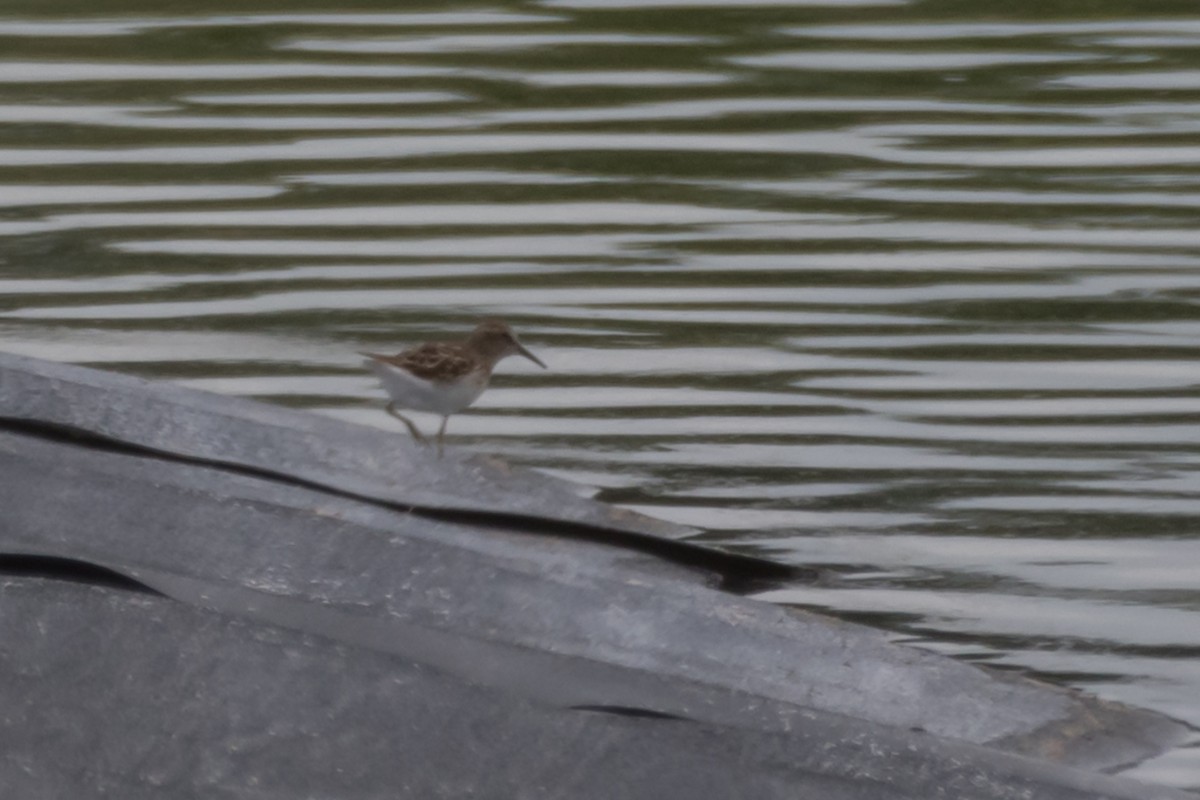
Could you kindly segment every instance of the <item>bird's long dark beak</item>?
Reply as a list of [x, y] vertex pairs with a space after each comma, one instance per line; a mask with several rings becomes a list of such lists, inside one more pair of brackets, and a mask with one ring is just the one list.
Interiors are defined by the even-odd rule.
[[540, 359], [535, 356], [522, 345], [518, 342], [515, 342], [516, 346], [519, 353], [544, 369], [549, 368]]

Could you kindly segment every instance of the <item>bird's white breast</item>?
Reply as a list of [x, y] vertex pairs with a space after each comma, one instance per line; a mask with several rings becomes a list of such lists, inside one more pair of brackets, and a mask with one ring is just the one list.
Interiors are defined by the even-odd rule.
[[364, 363], [377, 375], [386, 391], [398, 407], [408, 409], [435, 413], [444, 416], [455, 413], [469, 406], [482, 394], [488, 383], [487, 372], [475, 372], [452, 384], [438, 384], [419, 378], [404, 370], [368, 357]]

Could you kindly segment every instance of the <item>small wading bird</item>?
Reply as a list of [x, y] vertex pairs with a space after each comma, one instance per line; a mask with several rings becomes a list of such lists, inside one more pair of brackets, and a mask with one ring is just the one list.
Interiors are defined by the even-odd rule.
[[449, 416], [470, 406], [487, 388], [493, 369], [500, 360], [511, 355], [522, 355], [545, 369], [546, 365], [521, 345], [513, 331], [502, 320], [490, 319], [482, 321], [465, 340], [458, 342], [427, 342], [392, 356], [363, 352], [364, 362], [378, 377], [392, 401], [387, 407], [387, 412], [405, 424], [415, 439], [423, 443], [425, 438], [413, 422], [398, 412], [399, 408], [436, 413], [443, 417], [437, 435], [438, 455], [442, 456], [445, 430]]

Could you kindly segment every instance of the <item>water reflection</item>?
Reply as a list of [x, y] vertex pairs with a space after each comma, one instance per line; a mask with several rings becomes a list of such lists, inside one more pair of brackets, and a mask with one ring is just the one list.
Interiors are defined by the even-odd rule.
[[333, 106], [426, 104], [459, 102], [475, 99], [466, 94], [430, 91], [393, 91], [389, 92], [296, 92], [197, 94], [180, 98], [187, 103], [225, 106]]
[[[508, 317], [553, 370], [513, 365], [452, 432], [457, 444], [494, 452], [579, 483], [579, 492], [705, 529], [705, 540], [827, 570], [829, 581], [781, 588], [768, 599], [827, 609], [889, 628], [895, 637], [972, 660], [1025, 670], [1200, 723], [1195, 566], [1200, 560], [1200, 417], [1197, 204], [1200, 64], [1191, 45], [1200, 17], [1141, 18], [1120, 10], [1048, 18], [1034, 3], [1011, 4], [986, 23], [974, 11], [895, 0], [570, 0], [456, 10], [278, 13], [213, 1], [208, 12], [107, 17], [87, 6], [77, 16], [0, 18], [0, 36], [11, 48], [0, 62], [0, 348], [43, 357], [91, 363], [389, 427], [378, 388], [353, 355], [464, 330], [485, 313]], [[1141, 766], [1137, 776], [1200, 787], [1200, 759], [1192, 748]]]
[[774, 69], [848, 71], [852, 72], [905, 71], [948, 71], [1025, 64], [1074, 62], [1102, 57], [1077, 54], [996, 52], [899, 53], [883, 51], [823, 51], [804, 50], [734, 58], [733, 62], [741, 65]]
[[213, 63], [175, 64], [167, 62], [121, 63], [93, 61], [54, 62], [50, 61], [0, 61], [0, 84], [15, 84], [117, 82], [250, 81], [275, 79], [382, 78], [412, 78], [453, 74], [451, 70], [434, 67], [417, 67], [382, 65], [344, 65], [315, 62], [273, 63]]
[[657, 46], [681, 44], [701, 45], [713, 40], [696, 37], [625, 34], [522, 33], [508, 35], [489, 33], [472, 35], [438, 36], [426, 36], [403, 38], [325, 39], [306, 39], [291, 41], [281, 45], [281, 49], [306, 51], [369, 54], [458, 53], [477, 51], [514, 50], [543, 47], [570, 47], [608, 45], [624, 47], [635, 46]]
[[970, 21], [930, 22], [916, 24], [904, 23], [885, 25], [863, 24], [837, 25], [813, 25], [786, 29], [786, 33], [797, 36], [854, 40], [902, 41], [963, 41], [1026, 36], [1047, 37], [1043, 40], [1058, 47], [1069, 46], [1076, 40], [1067, 37], [1090, 34], [1153, 33], [1176, 35], [1187, 32], [1200, 34], [1200, 20], [1192, 18], [1137, 19], [1129, 18], [1101, 21], [1086, 18], [1075, 21], [1045, 22], [994, 22], [982, 23]]

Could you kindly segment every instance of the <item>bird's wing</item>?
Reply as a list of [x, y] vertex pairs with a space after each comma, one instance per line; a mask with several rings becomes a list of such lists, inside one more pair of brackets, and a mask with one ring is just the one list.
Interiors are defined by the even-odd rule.
[[367, 357], [405, 370], [417, 377], [432, 382], [446, 382], [451, 381], [475, 370], [479, 365], [462, 352], [461, 348], [444, 343], [427, 343], [391, 356], [369, 353], [362, 353]]

